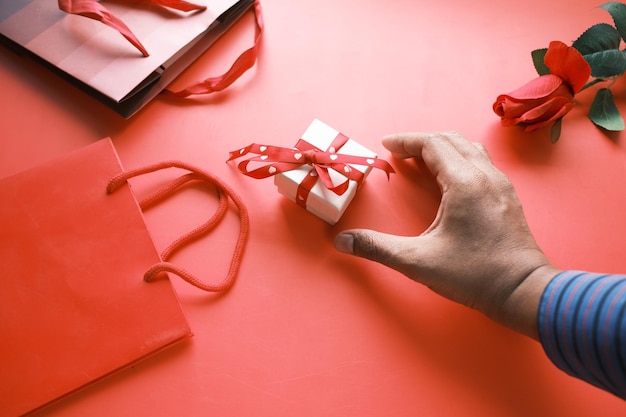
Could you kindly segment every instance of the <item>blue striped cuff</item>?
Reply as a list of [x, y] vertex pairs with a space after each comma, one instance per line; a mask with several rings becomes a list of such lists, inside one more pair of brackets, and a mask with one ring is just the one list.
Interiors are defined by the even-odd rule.
[[590, 273], [575, 271], [566, 271], [553, 278], [544, 291], [540, 303], [538, 314], [538, 325], [540, 340], [547, 355], [557, 367], [569, 374], [606, 390], [626, 400], [626, 276]]

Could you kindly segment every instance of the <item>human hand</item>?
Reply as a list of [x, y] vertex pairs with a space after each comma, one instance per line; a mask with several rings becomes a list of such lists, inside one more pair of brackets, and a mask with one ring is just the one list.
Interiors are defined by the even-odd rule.
[[435, 219], [428, 229], [419, 236], [399, 236], [361, 229], [343, 231], [336, 236], [335, 245], [338, 250], [384, 264], [427, 286], [444, 297], [481, 311], [489, 317], [521, 333], [537, 338], [537, 310], [541, 294], [550, 279], [559, 272], [549, 261], [538, 246], [529, 229], [515, 191], [507, 177], [494, 166], [487, 152], [482, 145], [470, 142], [454, 131], [436, 134], [408, 133], [392, 135], [383, 139], [383, 144], [397, 158], [413, 157], [422, 160], [435, 176], [442, 192], [441, 204]]

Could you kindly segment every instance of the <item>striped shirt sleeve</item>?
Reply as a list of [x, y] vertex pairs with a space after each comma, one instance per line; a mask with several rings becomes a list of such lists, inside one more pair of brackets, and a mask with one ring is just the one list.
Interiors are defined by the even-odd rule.
[[547, 355], [556, 366], [568, 374], [581, 379], [612, 393], [626, 400], [626, 275], [615, 275], [591, 273], [576, 271], [565, 271], [554, 277], [543, 292], [538, 313], [538, 325], [540, 340]]

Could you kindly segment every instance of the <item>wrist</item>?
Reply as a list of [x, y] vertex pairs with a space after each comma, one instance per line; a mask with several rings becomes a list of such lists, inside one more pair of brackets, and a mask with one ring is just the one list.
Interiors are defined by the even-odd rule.
[[501, 316], [498, 321], [513, 330], [537, 340], [539, 339], [538, 330], [538, 310], [541, 297], [548, 283], [561, 271], [557, 268], [550, 264], [544, 264], [535, 269], [523, 280], [519, 284], [511, 293], [502, 305]]

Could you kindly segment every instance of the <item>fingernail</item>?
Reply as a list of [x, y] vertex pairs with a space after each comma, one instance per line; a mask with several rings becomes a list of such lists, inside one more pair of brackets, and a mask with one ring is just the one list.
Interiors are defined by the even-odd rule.
[[336, 236], [334, 241], [335, 247], [338, 251], [349, 254], [353, 254], [354, 240], [354, 236], [349, 233], [341, 233]]

